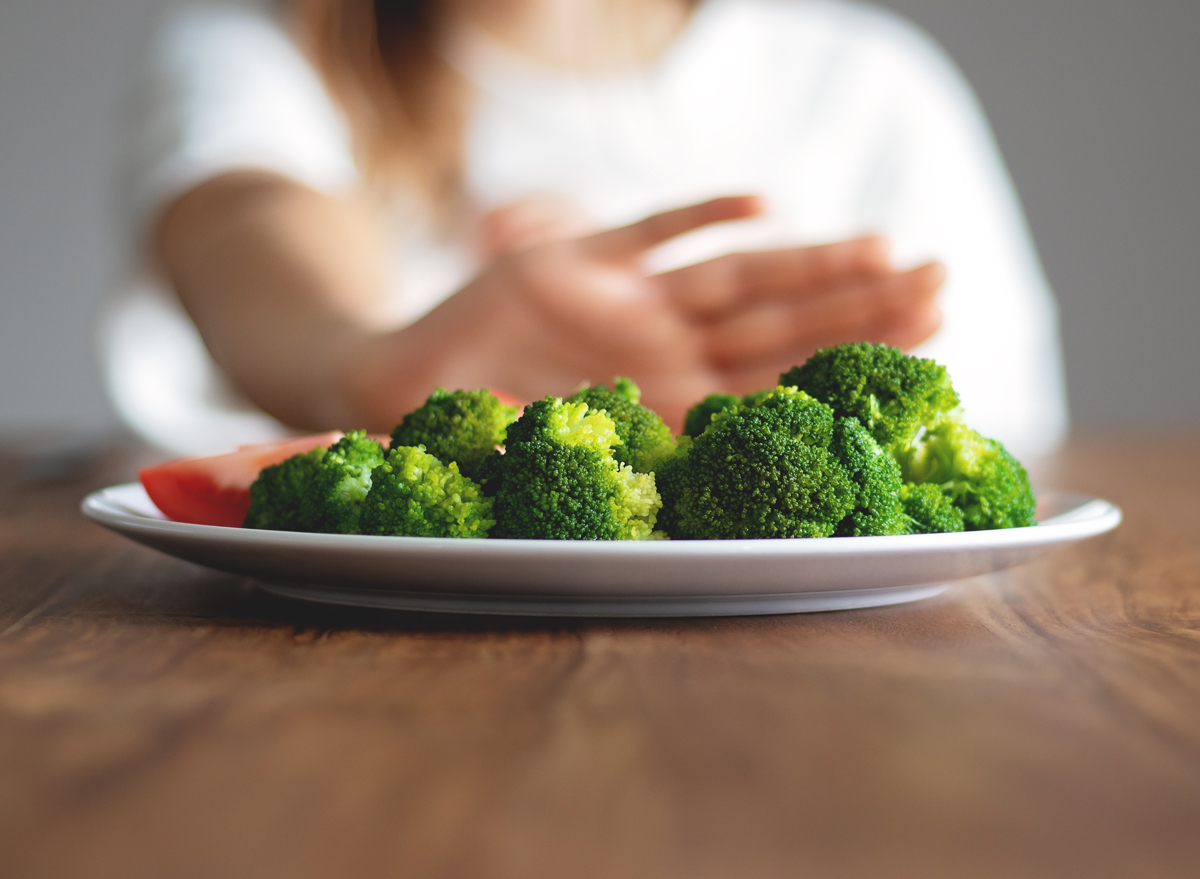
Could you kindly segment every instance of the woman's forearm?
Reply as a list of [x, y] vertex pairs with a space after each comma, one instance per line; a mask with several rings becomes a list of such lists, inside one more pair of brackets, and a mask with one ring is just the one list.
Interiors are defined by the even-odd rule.
[[[237, 173], [216, 178], [183, 195], [165, 212], [159, 227], [158, 252], [164, 269], [218, 364], [253, 402], [285, 423], [310, 430], [358, 425], [367, 417], [347, 390], [348, 372], [364, 347], [383, 330], [386, 254], [381, 225], [364, 204], [318, 193], [290, 181], [265, 174]], [[378, 430], [380, 424], [360, 424]]]

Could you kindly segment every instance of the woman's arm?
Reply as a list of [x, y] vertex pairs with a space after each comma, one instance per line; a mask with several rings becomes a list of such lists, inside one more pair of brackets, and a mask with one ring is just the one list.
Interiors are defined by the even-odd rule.
[[936, 264], [902, 273], [891, 270], [882, 241], [868, 238], [828, 246], [735, 254], [655, 277], [642, 270], [644, 253], [664, 241], [705, 225], [752, 216], [762, 208], [754, 197], [724, 198], [668, 212], [625, 227], [583, 237], [544, 240], [498, 255], [470, 283], [416, 323], [400, 329], [385, 328], [385, 244], [379, 224], [364, 205], [314, 192], [280, 177], [238, 172], [214, 179], [185, 194], [167, 210], [160, 227], [159, 250], [165, 269], [217, 362], [255, 403], [285, 423], [304, 428], [361, 427], [386, 432], [435, 387], [498, 387], [528, 399], [571, 392], [582, 380], [597, 382], [625, 373], [642, 384], [644, 402], [677, 427], [687, 407], [712, 391], [744, 392], [773, 384], [779, 374], [821, 345], [863, 338], [911, 347], [929, 335], [940, 320], [933, 300], [943, 276]]
[[287, 179], [263, 173], [240, 172], [221, 175], [185, 193], [166, 210], [159, 224], [158, 255], [167, 275], [216, 361], [255, 404], [280, 420], [297, 428], [319, 429], [359, 425], [361, 417], [345, 391], [345, 370], [354, 348], [379, 331], [384, 322], [386, 246], [381, 224], [364, 202], [319, 193]]

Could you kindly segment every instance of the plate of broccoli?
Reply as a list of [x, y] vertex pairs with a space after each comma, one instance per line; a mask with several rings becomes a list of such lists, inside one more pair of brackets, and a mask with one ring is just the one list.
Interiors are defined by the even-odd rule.
[[324, 601], [422, 610], [563, 615], [685, 615], [789, 612], [864, 607], [918, 599], [941, 592], [948, 581], [1004, 568], [1117, 526], [1121, 511], [1104, 501], [1063, 494], [1036, 500], [1024, 468], [999, 444], [968, 427], [945, 367], [884, 346], [859, 343], [828, 348], [781, 375], [778, 386], [745, 396], [712, 395], [689, 410], [683, 434], [676, 438], [627, 379], [512, 408], [485, 391], [437, 391], [397, 426], [386, 445], [358, 430], [262, 470], [251, 488], [243, 528], [171, 522], [160, 513], [139, 485], [116, 486], [85, 498], [83, 512], [121, 534], [181, 558], [259, 578], [270, 591]]

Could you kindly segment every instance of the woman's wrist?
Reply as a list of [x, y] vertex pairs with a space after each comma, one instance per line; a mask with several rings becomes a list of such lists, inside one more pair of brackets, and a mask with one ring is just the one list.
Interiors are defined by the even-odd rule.
[[341, 420], [340, 426], [366, 429], [371, 432], [388, 432], [409, 412], [421, 405], [444, 372], [441, 354], [425, 340], [417, 323], [401, 330], [364, 333], [345, 348], [339, 367], [333, 371], [334, 387], [331, 396], [335, 411]]

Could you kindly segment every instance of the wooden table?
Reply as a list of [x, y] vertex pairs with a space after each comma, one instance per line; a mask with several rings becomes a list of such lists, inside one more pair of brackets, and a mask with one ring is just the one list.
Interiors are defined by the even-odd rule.
[[75, 510], [84, 490], [129, 476], [118, 467], [55, 486], [14, 486], [11, 465], [0, 498], [0, 873], [7, 877], [973, 877], [1200, 877], [1200, 435], [1097, 438], [1075, 441], [1042, 482], [1108, 497], [1123, 506], [1127, 521], [1118, 532], [1015, 571], [959, 582], [944, 597], [909, 606], [829, 614], [697, 620], [576, 621], [428, 616], [331, 608], [273, 598], [243, 579], [211, 572], [140, 548], [85, 521]]

